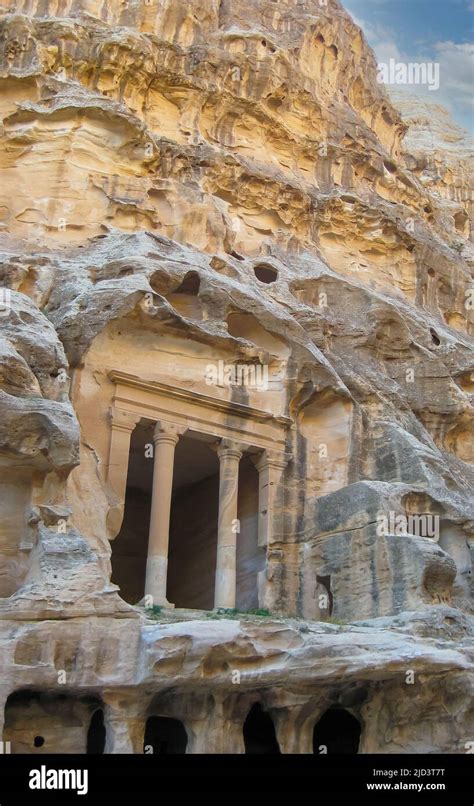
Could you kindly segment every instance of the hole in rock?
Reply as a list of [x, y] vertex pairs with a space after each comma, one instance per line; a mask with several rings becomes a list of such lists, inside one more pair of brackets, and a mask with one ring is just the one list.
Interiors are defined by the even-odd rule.
[[40, 736], [35, 736], [34, 741], [34, 746], [38, 748], [43, 746], [45, 742], [44, 737]]
[[358, 720], [346, 710], [341, 708], [331, 708], [325, 712], [315, 726], [313, 732], [313, 753], [318, 754], [325, 752], [329, 754], [358, 754], [361, 731], [361, 726]]
[[282, 99], [273, 97], [275, 98], [268, 98], [267, 103], [270, 108], [274, 110], [276, 110], [280, 108], [282, 104]]
[[197, 296], [199, 292], [200, 286], [200, 279], [198, 273], [194, 271], [191, 271], [186, 274], [183, 280], [178, 288], [173, 292], [176, 294], [184, 294], [193, 295]]
[[397, 169], [395, 164], [387, 160], [384, 160], [383, 164], [387, 171], [392, 174], [397, 172], [396, 171]]
[[335, 58], [337, 58], [338, 54], [338, 50], [336, 46], [335, 45], [331, 45], [329, 48], [330, 51], [334, 57]]
[[440, 346], [441, 341], [438, 335], [434, 329], [430, 327], [430, 333], [432, 341], [436, 346]]
[[246, 719], [243, 727], [243, 731], [245, 750], [245, 754], [280, 754], [279, 746], [277, 741], [273, 722], [269, 714], [264, 711], [259, 703], [255, 703], [252, 707]]
[[430, 277], [434, 277], [435, 275], [435, 271], [432, 267], [428, 268], [427, 272]]
[[93, 713], [90, 723], [87, 736], [87, 754], [103, 754], [104, 752], [106, 737], [106, 732], [104, 722], [103, 709], [98, 709]]
[[144, 752], [149, 754], [152, 747], [153, 754], [185, 754], [187, 745], [187, 735], [183, 723], [177, 719], [164, 717], [150, 716], [147, 720], [146, 724], [144, 742]]
[[257, 264], [254, 268], [255, 275], [259, 281], [263, 283], [268, 284], [272, 283], [276, 281], [278, 277], [278, 273], [276, 269], [271, 266], [267, 264]]
[[462, 210], [454, 215], [454, 222], [455, 228], [459, 233], [464, 233], [466, 226], [467, 221], [469, 220], [469, 216], [465, 210]]
[[184, 316], [195, 319], [202, 319], [202, 303], [198, 296], [200, 288], [200, 279], [198, 273], [194, 272], [188, 272], [179, 286], [175, 291], [167, 296], [168, 301], [172, 304], [175, 309]]
[[323, 576], [317, 575], [316, 579], [321, 587], [320, 595], [326, 596], [326, 600], [321, 600], [320, 609], [322, 612], [327, 611], [327, 615], [330, 616], [333, 611], [333, 595], [331, 591], [331, 579], [330, 575]]
[[230, 253], [231, 256], [241, 261], [245, 260], [245, 258], [234, 250], [233, 249]]

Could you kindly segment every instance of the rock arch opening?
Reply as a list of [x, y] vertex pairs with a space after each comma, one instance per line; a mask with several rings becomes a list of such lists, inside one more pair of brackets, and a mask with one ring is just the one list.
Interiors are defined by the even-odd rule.
[[183, 724], [180, 720], [174, 718], [157, 716], [150, 716], [147, 720], [145, 729], [144, 746], [144, 752], [161, 755], [166, 754], [185, 754], [188, 741], [186, 730]]
[[[71, 694], [63, 694], [55, 695], [48, 692], [23, 690], [12, 693], [8, 698], [5, 707], [5, 718], [3, 734], [3, 742], [10, 742], [12, 753], [27, 754], [41, 754], [84, 753], [89, 752], [89, 742], [95, 741], [97, 746], [98, 738], [101, 734], [98, 713], [102, 714], [100, 701], [93, 697], [77, 697]], [[102, 737], [105, 744], [105, 730], [102, 716]]]
[[86, 750], [87, 754], [103, 754], [105, 749], [106, 733], [103, 710], [99, 708], [92, 715], [87, 735], [87, 746]]
[[334, 707], [327, 710], [321, 717], [314, 727], [313, 732], [313, 754], [358, 754], [361, 732], [361, 724], [350, 712], [343, 708]]
[[277, 739], [273, 722], [269, 714], [264, 711], [260, 703], [255, 703], [250, 710], [246, 718], [243, 728], [244, 745], [246, 754], [279, 754], [280, 750]]
[[199, 298], [200, 284], [200, 278], [197, 272], [191, 271], [186, 274], [183, 280], [177, 289], [167, 295], [167, 299], [180, 314], [188, 318], [195, 319], [202, 319], [202, 304]]

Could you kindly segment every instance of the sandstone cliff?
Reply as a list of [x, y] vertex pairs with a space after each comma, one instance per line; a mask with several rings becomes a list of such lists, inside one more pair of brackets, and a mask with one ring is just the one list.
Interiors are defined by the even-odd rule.
[[[274, 721], [282, 751], [310, 753], [313, 725], [331, 704], [349, 710], [363, 725], [360, 752], [462, 752], [474, 729], [469, 693], [472, 682], [473, 429], [472, 370], [474, 287], [471, 280], [472, 146], [442, 112], [414, 112], [409, 100], [389, 96], [376, 80], [376, 62], [361, 32], [337, 0], [149, 0], [0, 0], [0, 303], [0, 449], [1, 475], [0, 568], [1, 698], [7, 714], [4, 737], [20, 752], [84, 751], [91, 714], [104, 710], [108, 752], [141, 752], [146, 715], [154, 713], [184, 721], [191, 752], [242, 752], [242, 723], [253, 702], [262, 702]], [[217, 436], [246, 419], [283, 435], [285, 460], [274, 503], [274, 526], [265, 545], [255, 543], [259, 517], [251, 450], [240, 471], [241, 564], [237, 572], [237, 610], [266, 610], [270, 615], [205, 616], [215, 565], [211, 520], [217, 503], [216, 464], [205, 442], [177, 448], [168, 588], [175, 592], [177, 610], [151, 614], [141, 604], [153, 465], [144, 460], [154, 417], [137, 416], [119, 486], [111, 481], [111, 418], [119, 400], [115, 372], [145, 395], [179, 392], [181, 404], [215, 406]], [[205, 368], [221, 364], [266, 369], [267, 385], [209, 387]], [[395, 518], [423, 515], [436, 529], [428, 536], [391, 528]], [[23, 722], [32, 714], [48, 739], [38, 750]], [[65, 714], [50, 704], [66, 691]], [[73, 712], [80, 728], [64, 732]], [[406, 686], [406, 670], [415, 671], [416, 684]]]

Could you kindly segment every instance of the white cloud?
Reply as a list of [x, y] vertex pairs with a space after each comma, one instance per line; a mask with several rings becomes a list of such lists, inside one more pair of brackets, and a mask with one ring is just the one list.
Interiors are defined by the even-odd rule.
[[392, 57], [397, 61], [403, 61], [404, 57], [400, 52], [395, 42], [386, 40], [377, 42], [374, 48], [378, 63], [379, 62], [388, 63]]
[[[423, 42], [423, 56], [419, 53], [409, 53], [402, 51], [389, 30], [377, 24], [368, 23], [361, 19], [356, 19], [353, 14], [353, 19], [363, 30], [368, 41], [375, 53], [378, 62], [389, 63], [391, 58], [398, 62], [410, 63], [438, 62], [440, 66], [440, 85], [438, 90], [429, 90], [427, 86], [417, 85], [416, 94], [427, 97], [432, 102], [445, 106], [461, 125], [472, 128], [474, 107], [474, 45], [449, 41], [431, 43]], [[415, 88], [410, 86], [397, 85], [397, 89], [405, 89], [412, 94]], [[471, 6], [474, 10], [474, 1]]]
[[459, 44], [447, 40], [447, 42], [439, 42], [435, 44], [435, 49], [440, 65], [440, 94], [453, 99], [455, 103], [469, 107], [473, 107], [474, 65], [474, 45], [469, 43]]

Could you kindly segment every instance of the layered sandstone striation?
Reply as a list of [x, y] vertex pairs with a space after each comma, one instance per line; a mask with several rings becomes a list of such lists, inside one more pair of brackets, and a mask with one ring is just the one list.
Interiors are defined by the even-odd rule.
[[[281, 752], [312, 752], [312, 728], [332, 705], [353, 715], [363, 727], [358, 752], [463, 752], [474, 737], [472, 705], [473, 409], [472, 165], [470, 143], [445, 115], [388, 95], [377, 82], [375, 59], [360, 30], [336, 0], [149, 0], [0, 0], [0, 446], [1, 480], [0, 561], [1, 711], [14, 752], [85, 752], [91, 718], [103, 711], [106, 752], [142, 752], [147, 718], [154, 714], [184, 723], [188, 752], [244, 752], [242, 724], [257, 701], [272, 716]], [[154, 523], [166, 497], [161, 482], [152, 508], [153, 450], [170, 440], [154, 427], [165, 418], [180, 426], [169, 457], [170, 523]], [[168, 599], [176, 608], [151, 611], [143, 600], [150, 519], [159, 563], [168, 562]], [[219, 380], [220, 367], [251, 367], [265, 383], [228, 384]], [[221, 568], [233, 608], [213, 615], [215, 573]], [[222, 480], [222, 443], [240, 466], [237, 484], [231, 461]], [[409, 518], [424, 516], [425, 534], [414, 534]], [[240, 521], [233, 548], [223, 531]]]

